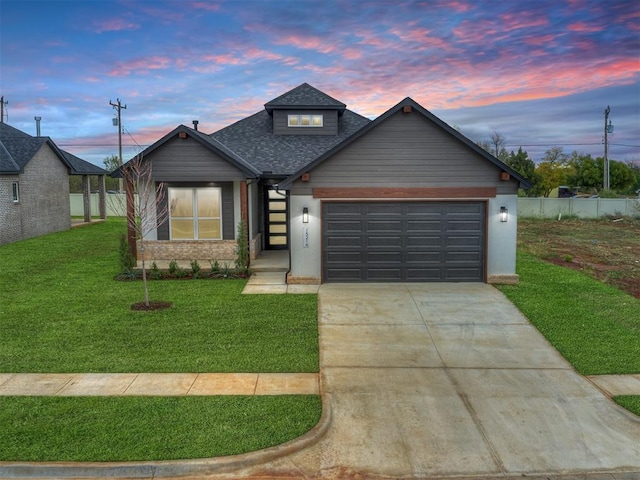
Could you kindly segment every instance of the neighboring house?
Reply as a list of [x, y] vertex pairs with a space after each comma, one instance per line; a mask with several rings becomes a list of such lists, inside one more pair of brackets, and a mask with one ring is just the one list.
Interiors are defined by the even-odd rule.
[[516, 282], [515, 263], [517, 220], [517, 189], [531, 187], [527, 180], [408, 97], [373, 121], [346, 109], [346, 105], [305, 83], [265, 104], [264, 110], [209, 135], [181, 125], [139, 154], [152, 165], [155, 182], [164, 182], [172, 209], [170, 220], [147, 237], [148, 259], [234, 259], [237, 225], [242, 219], [247, 224], [252, 259], [263, 249], [287, 249], [290, 257], [289, 283], [404, 281], [449, 281]]
[[[90, 221], [88, 181], [88, 175], [99, 175], [103, 186], [106, 171], [58, 148], [50, 137], [34, 137], [4, 123], [0, 123], [0, 244], [8, 243], [49, 233], [71, 228], [69, 185], [69, 175], [83, 175], [83, 182], [86, 186], [85, 201], [85, 215]], [[102, 188], [101, 205], [104, 205], [104, 188]], [[104, 210], [100, 214], [104, 219]]]

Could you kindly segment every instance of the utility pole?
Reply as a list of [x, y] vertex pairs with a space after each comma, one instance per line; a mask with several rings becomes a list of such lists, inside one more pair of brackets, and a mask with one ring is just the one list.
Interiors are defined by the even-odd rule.
[[[109, 102], [112, 107], [117, 110], [117, 122], [118, 132], [119, 150], [118, 163], [119, 167], [122, 166], [122, 135], [121, 114], [121, 110], [127, 108], [126, 104], [123, 107], [119, 98], [117, 98], [117, 103]], [[119, 191], [122, 192], [123, 190], [123, 179], [119, 177]]]
[[608, 134], [613, 132], [613, 126], [608, 118], [610, 111], [610, 106], [607, 106], [604, 113], [605, 114], [604, 129], [604, 159], [603, 163], [604, 173], [603, 190], [610, 190], [610, 172], [608, 156]]
[[4, 119], [5, 115], [4, 108], [8, 103], [9, 102], [4, 100], [4, 96], [1, 96], [0, 99], [0, 123], [4, 123]]

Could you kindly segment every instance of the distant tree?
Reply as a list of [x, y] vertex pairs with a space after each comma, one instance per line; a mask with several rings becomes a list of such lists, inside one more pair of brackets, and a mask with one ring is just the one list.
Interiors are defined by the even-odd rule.
[[567, 163], [570, 167], [567, 182], [570, 186], [578, 187], [582, 190], [589, 192], [596, 192], [603, 188], [603, 162], [602, 158], [592, 158], [591, 155], [579, 153], [575, 151], [568, 158]]
[[636, 172], [628, 164], [621, 162], [612, 160], [609, 165], [610, 179], [610, 183], [611, 189], [620, 192], [628, 192], [633, 187], [636, 182]]
[[506, 143], [506, 139], [503, 135], [498, 132], [494, 131], [489, 140], [483, 140], [476, 143], [479, 146], [500, 160], [504, 162], [508, 158], [509, 154], [505, 147]]
[[495, 157], [503, 161], [507, 158], [508, 154], [505, 148], [506, 143], [506, 139], [503, 135], [496, 131], [494, 131], [490, 137], [490, 141], [493, 148], [492, 152]]
[[[505, 161], [505, 163], [514, 170], [529, 180], [534, 186], [538, 180], [535, 170], [535, 164], [533, 160], [528, 157], [528, 153], [522, 150], [520, 146], [517, 153], [511, 151]], [[533, 196], [536, 190], [532, 188], [526, 191], [519, 191], [519, 196]]]
[[534, 194], [548, 197], [552, 190], [557, 187], [566, 183], [570, 168], [567, 164], [567, 157], [564, 153], [562, 147], [553, 147], [546, 151], [541, 162], [536, 167], [535, 172], [537, 175], [537, 181], [534, 187]]
[[[111, 155], [113, 156], [107, 157], [103, 160], [104, 168], [110, 173], [116, 170], [120, 165], [119, 157], [115, 155]], [[124, 188], [122, 179], [118, 179], [107, 176], [106, 181], [106, 186], [107, 190], [117, 190], [122, 191]]]

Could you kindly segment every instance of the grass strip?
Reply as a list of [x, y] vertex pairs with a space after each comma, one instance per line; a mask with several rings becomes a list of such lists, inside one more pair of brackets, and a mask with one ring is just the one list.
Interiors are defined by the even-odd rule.
[[130, 461], [202, 458], [239, 454], [257, 450], [283, 443], [306, 433], [319, 421], [321, 410], [320, 396], [285, 396], [137, 397], [0, 397], [0, 461]]
[[131, 311], [129, 306], [143, 298], [142, 282], [116, 282], [113, 277], [118, 273], [118, 248], [120, 235], [125, 232], [125, 221], [115, 218], [102, 223], [0, 246], [2, 265], [0, 272], [0, 329], [2, 336], [0, 372], [195, 372], [318, 372], [317, 299], [316, 295], [240, 295], [246, 280], [166, 280], [150, 282], [150, 299], [173, 302], [174, 306], [166, 310], [150, 312]]
[[625, 396], [619, 396], [613, 397], [614, 401], [626, 409], [639, 416], [640, 416], [640, 396], [633, 396], [627, 395]]
[[583, 375], [619, 374], [640, 373], [640, 300], [613, 287], [597, 281], [584, 274], [544, 262], [531, 255], [519, 252], [517, 260], [520, 283], [516, 285], [501, 285], [500, 289], [525, 315], [568, 361]]

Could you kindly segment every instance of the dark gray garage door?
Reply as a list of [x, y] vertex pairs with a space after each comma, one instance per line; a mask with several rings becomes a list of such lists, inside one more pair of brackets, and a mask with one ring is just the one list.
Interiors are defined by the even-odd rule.
[[484, 281], [485, 203], [479, 202], [324, 202], [323, 207], [323, 282], [424, 281]]

